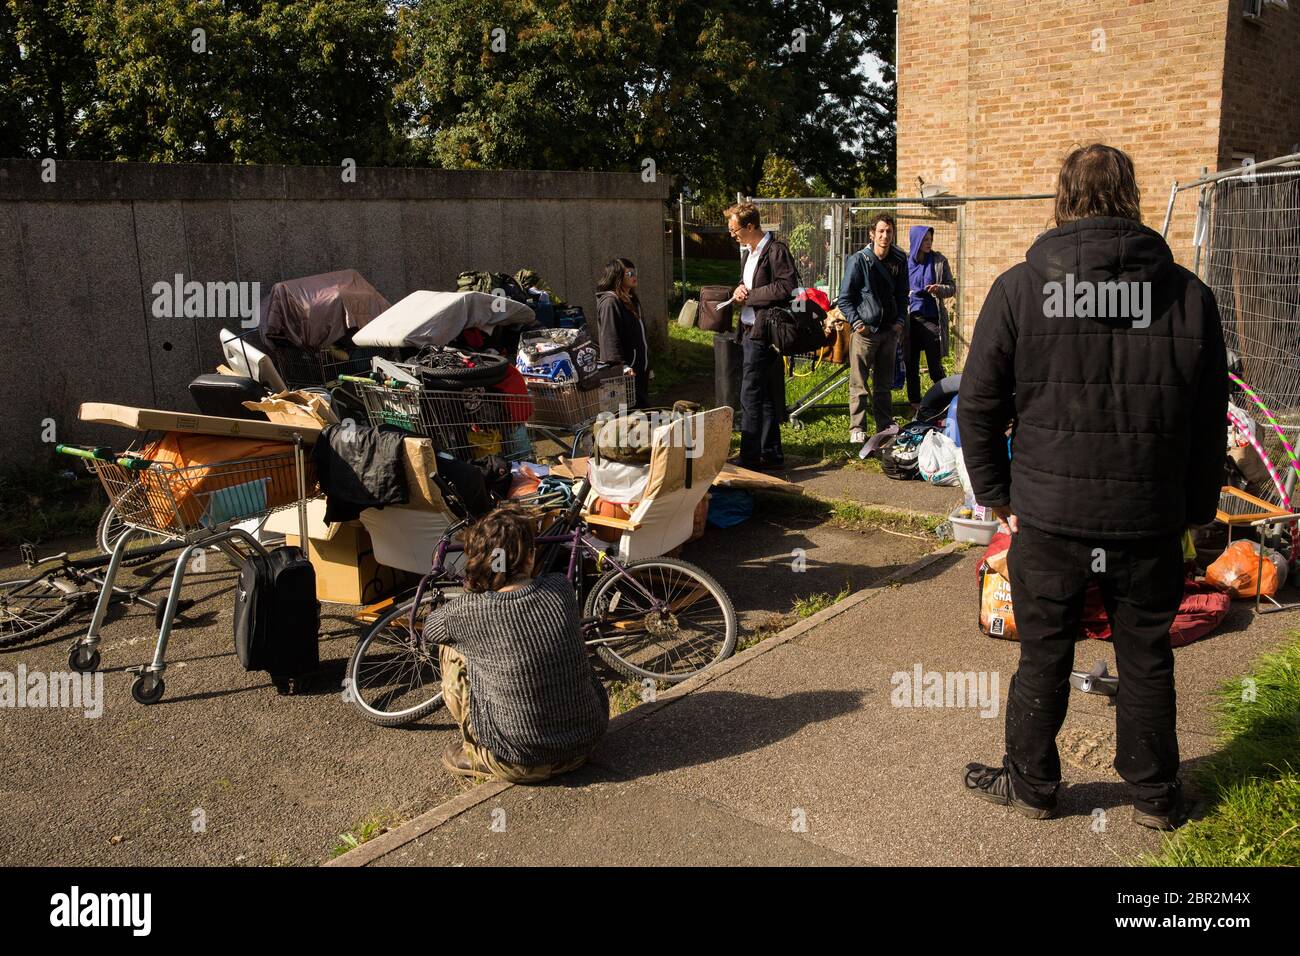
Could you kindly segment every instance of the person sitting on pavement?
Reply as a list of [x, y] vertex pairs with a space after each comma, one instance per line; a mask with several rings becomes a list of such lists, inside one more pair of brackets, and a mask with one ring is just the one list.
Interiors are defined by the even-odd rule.
[[460, 729], [460, 738], [448, 744], [441, 761], [447, 770], [459, 776], [502, 779], [514, 783], [536, 783], [582, 766], [606, 730], [609, 716], [608, 695], [595, 673], [582, 638], [579, 611], [572, 585], [560, 573], [532, 577], [536, 557], [534, 519], [522, 509], [505, 505], [480, 518], [464, 532], [466, 596], [453, 599], [429, 615], [425, 627], [426, 640], [439, 645], [444, 704]]
[[[899, 431], [892, 414], [892, 391], [898, 343], [908, 317], [908, 262], [906, 254], [894, 245], [895, 225], [892, 216], [882, 213], [876, 216], [871, 228], [871, 243], [848, 259], [837, 303], [839, 310], [853, 330], [850, 363], [849, 407], [851, 422], [849, 441], [854, 444], [866, 443], [861, 454], [864, 458], [873, 453], [885, 439]], [[876, 430], [869, 443], [865, 437], [869, 396]], [[868, 391], [868, 377], [872, 387]]]

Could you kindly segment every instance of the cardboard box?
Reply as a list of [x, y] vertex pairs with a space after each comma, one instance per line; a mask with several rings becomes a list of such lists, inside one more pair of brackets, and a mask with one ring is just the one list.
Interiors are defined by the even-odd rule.
[[277, 393], [257, 402], [243, 402], [244, 407], [264, 414], [271, 423], [319, 428], [338, 423], [338, 419], [327, 400], [321, 394], [298, 391]]
[[84, 403], [80, 406], [79, 419], [87, 422], [118, 425], [140, 431], [155, 431], [184, 432], [213, 435], [270, 439], [291, 442], [295, 434], [300, 435], [306, 444], [314, 444], [322, 429], [318, 423], [290, 425], [152, 409], [145, 409], [107, 403]]
[[[356, 605], [375, 602], [401, 589], [407, 580], [405, 572], [380, 565], [375, 558], [369, 534], [363, 526], [356, 522], [325, 524], [323, 520], [325, 503], [321, 498], [308, 502], [308, 546], [305, 550], [315, 570], [318, 599], [324, 602]], [[298, 514], [295, 508], [277, 512], [267, 521], [266, 530], [284, 534], [286, 545], [300, 546]]]

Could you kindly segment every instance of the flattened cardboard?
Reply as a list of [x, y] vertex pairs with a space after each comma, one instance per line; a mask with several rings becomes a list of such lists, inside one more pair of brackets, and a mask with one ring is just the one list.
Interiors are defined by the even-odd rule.
[[118, 425], [140, 431], [164, 431], [270, 439], [291, 442], [295, 434], [300, 435], [305, 443], [314, 445], [322, 426], [302, 424], [291, 425], [142, 408], [106, 403], [82, 403], [79, 412], [80, 421]]

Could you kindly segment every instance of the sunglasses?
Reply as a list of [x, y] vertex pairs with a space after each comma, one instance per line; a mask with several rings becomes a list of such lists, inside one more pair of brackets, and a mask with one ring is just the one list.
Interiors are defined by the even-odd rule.
[[637, 273], [636, 269], [628, 269], [624, 271], [624, 275], [629, 278], [636, 277]]

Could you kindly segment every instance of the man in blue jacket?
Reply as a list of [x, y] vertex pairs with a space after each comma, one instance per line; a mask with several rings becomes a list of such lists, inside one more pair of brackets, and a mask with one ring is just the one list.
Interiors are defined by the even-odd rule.
[[873, 379], [871, 407], [874, 415], [875, 433], [863, 451], [869, 456], [888, 437], [899, 431], [892, 417], [892, 391], [897, 345], [907, 317], [908, 275], [906, 255], [893, 244], [896, 228], [893, 217], [883, 213], [876, 215], [871, 228], [871, 244], [848, 259], [837, 305], [853, 332], [851, 349], [849, 406], [851, 420], [850, 443], [867, 443], [868, 375]]

